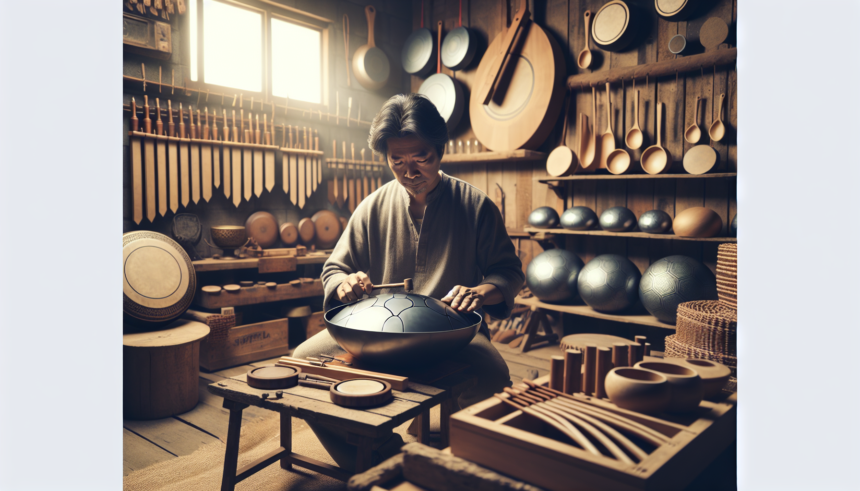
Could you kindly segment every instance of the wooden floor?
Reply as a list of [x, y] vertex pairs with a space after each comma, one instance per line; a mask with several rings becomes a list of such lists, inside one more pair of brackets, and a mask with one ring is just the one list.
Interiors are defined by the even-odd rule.
[[[195, 409], [177, 416], [158, 420], [144, 421], [123, 420], [123, 451], [124, 475], [159, 462], [190, 454], [203, 445], [219, 440], [226, 441], [229, 412], [222, 408], [222, 398], [210, 394], [206, 387], [210, 383], [232, 376], [246, 372], [255, 366], [274, 364], [279, 358], [275, 358], [245, 365], [238, 366], [211, 373], [200, 372], [198, 389], [200, 400]], [[512, 381], [516, 384], [524, 378], [533, 378], [548, 374], [549, 360], [551, 356], [560, 354], [558, 344], [539, 347], [523, 354], [505, 344], [493, 343], [508, 365]], [[693, 490], [723, 490], [734, 489], [736, 470], [736, 448], [734, 444], [710, 466], [688, 489]], [[277, 417], [276, 413], [251, 406], [243, 411], [243, 423]]]

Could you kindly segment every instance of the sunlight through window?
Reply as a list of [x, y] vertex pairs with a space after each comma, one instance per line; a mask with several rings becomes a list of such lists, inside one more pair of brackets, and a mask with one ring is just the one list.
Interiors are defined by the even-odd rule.
[[319, 31], [276, 19], [272, 19], [271, 26], [272, 60], [272, 92], [275, 97], [288, 97], [293, 100], [298, 100], [314, 103], [321, 103], [321, 35]]
[[[203, 5], [203, 55], [204, 77], [206, 83], [218, 85], [244, 90], [258, 92], [262, 91], [262, 18], [261, 14], [213, 0], [204, 0]], [[196, 66], [192, 61], [192, 67]]]

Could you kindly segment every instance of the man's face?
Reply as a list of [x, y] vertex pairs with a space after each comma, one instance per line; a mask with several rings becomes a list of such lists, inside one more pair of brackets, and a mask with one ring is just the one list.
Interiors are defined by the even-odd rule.
[[421, 195], [433, 190], [440, 179], [439, 171], [441, 163], [441, 159], [432, 145], [415, 135], [410, 135], [403, 137], [392, 137], [387, 140], [388, 152], [388, 164], [398, 182], [413, 196]]

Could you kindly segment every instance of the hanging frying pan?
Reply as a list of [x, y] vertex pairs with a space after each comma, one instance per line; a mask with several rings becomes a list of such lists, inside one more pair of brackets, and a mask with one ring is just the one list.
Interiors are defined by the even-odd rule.
[[368, 25], [368, 43], [358, 48], [353, 56], [353, 71], [356, 78], [361, 85], [367, 89], [371, 90], [375, 90], [385, 86], [389, 78], [390, 70], [389, 60], [383, 51], [375, 45], [374, 32], [375, 9], [372, 5], [368, 5], [365, 9]]
[[[417, 92], [427, 97], [436, 107], [443, 119], [446, 121], [449, 131], [453, 130], [459, 122], [463, 112], [464, 104], [464, 94], [461, 85], [447, 74], [441, 73], [441, 57], [437, 57], [437, 73], [431, 76], [424, 81]], [[442, 21], [438, 21], [438, 39], [441, 40], [442, 36]]]
[[433, 35], [429, 29], [424, 27], [424, 4], [422, 0], [421, 6], [422, 10], [421, 15], [421, 27], [411, 33], [406, 40], [401, 53], [401, 62], [405, 72], [417, 76], [424, 76], [428, 74], [432, 71], [432, 62], [435, 56], [434, 49]]
[[477, 37], [474, 31], [462, 26], [462, 0], [460, 0], [459, 7], [459, 20], [458, 27], [449, 32], [445, 37], [441, 47], [441, 60], [443, 65], [452, 70], [461, 70], [470, 65], [475, 56], [477, 49]]
[[599, 47], [607, 51], [616, 52], [624, 50], [635, 38], [641, 23], [641, 15], [623, 0], [614, 0], [607, 3], [595, 14], [592, 25], [592, 38]]

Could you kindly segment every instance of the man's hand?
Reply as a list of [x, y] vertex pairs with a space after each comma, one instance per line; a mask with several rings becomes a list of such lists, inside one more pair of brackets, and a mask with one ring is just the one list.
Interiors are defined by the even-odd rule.
[[486, 300], [486, 296], [485, 287], [491, 287], [495, 289], [494, 285], [481, 285], [478, 287], [470, 288], [456, 284], [448, 293], [445, 297], [441, 299], [442, 302], [448, 304], [454, 309], [461, 312], [471, 312], [483, 306]]
[[363, 272], [359, 272], [348, 275], [336, 289], [337, 299], [344, 303], [347, 303], [355, 301], [361, 298], [364, 293], [370, 294], [373, 290], [373, 286], [369, 277]]

